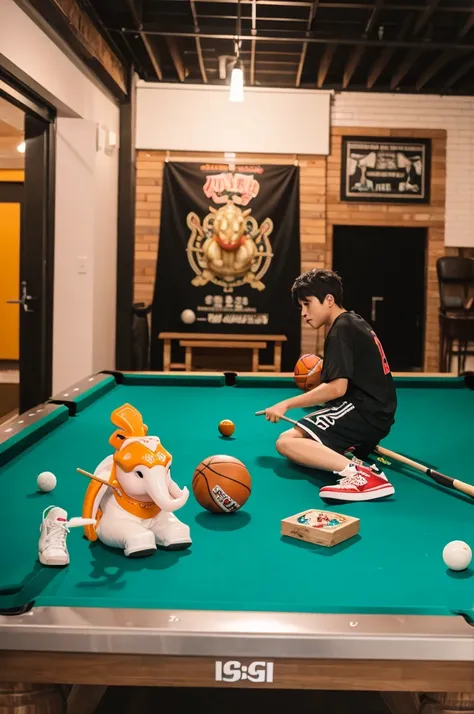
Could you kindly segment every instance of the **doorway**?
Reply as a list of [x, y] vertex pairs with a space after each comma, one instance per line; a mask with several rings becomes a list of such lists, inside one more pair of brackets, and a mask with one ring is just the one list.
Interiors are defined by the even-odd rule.
[[0, 67], [0, 179], [0, 218], [0, 247], [3, 257], [0, 267], [0, 316], [2, 333], [0, 344], [0, 420], [4, 421], [45, 401], [51, 396], [52, 382], [52, 335], [54, 238], [53, 227], [54, 205], [54, 112], [40, 102], [22, 85], [18, 83]]
[[423, 359], [425, 300], [426, 250], [427, 228], [348, 226], [338, 225], [333, 228], [333, 268], [342, 277], [344, 288], [344, 306], [358, 313], [372, 325], [382, 343], [392, 371], [422, 371]]
[[24, 129], [25, 115], [23, 111], [0, 97], [0, 249], [1, 253], [0, 272], [0, 421], [7, 420], [19, 410], [19, 373], [20, 323], [18, 306], [9, 302], [18, 292], [20, 269], [21, 210], [23, 198], [24, 178]]

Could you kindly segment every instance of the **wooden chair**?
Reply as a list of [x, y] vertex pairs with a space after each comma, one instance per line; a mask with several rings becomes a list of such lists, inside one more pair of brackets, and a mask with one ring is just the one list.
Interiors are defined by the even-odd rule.
[[[470, 342], [474, 342], [474, 259], [465, 257], [446, 256], [438, 259], [436, 266], [438, 279], [440, 303], [439, 312], [440, 341], [439, 352], [439, 371], [451, 371], [452, 358], [456, 355], [458, 359], [458, 372], [464, 370], [467, 356], [474, 353], [469, 347]], [[457, 342], [457, 350], [453, 347]]]

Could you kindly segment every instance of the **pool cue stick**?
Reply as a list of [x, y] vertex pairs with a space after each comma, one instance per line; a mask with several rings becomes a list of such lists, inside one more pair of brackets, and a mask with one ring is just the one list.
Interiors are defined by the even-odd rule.
[[474, 499], [474, 486], [465, 482], [453, 478], [415, 461], [390, 450], [380, 446], [376, 446], [375, 451], [387, 457], [409, 466], [416, 470], [420, 471], [436, 482], [451, 489], [460, 491]]
[[97, 481], [103, 484], [108, 486], [116, 491], [118, 495], [122, 495], [120, 489], [104, 479], [103, 479], [80, 468], [75, 469], [80, 473], [88, 477], [93, 480]]
[[[281, 419], [289, 422], [296, 425], [299, 423], [297, 421], [283, 415], [279, 417]], [[265, 410], [261, 410], [263, 411], [258, 411], [254, 414], [257, 415], [261, 415], [265, 414]]]

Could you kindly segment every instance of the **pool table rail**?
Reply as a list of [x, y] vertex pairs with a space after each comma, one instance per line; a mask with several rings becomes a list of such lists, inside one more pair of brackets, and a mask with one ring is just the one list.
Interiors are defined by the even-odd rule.
[[18, 616], [0, 616], [0, 650], [68, 651], [131, 654], [210, 656], [271, 657], [277, 652], [279, 657], [297, 658], [358, 659], [471, 662], [474, 670], [474, 628], [463, 616], [324, 614], [267, 612], [179, 610], [50, 607], [40, 606]]

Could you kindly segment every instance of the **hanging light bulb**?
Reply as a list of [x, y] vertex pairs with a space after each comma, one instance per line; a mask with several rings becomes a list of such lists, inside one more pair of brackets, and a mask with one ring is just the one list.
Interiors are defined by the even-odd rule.
[[22, 141], [22, 142], [18, 144], [16, 148], [19, 153], [25, 153], [26, 145], [24, 141]]
[[231, 76], [229, 101], [234, 102], [244, 102], [244, 94], [243, 89], [244, 85], [243, 66], [240, 58], [241, 40], [240, 42], [241, 26], [241, 13], [240, 0], [237, 1], [237, 17], [236, 36], [234, 41], [235, 47], [235, 52], [236, 60], [232, 70]]
[[243, 69], [242, 62], [238, 59], [237, 59], [231, 73], [231, 79], [230, 88], [229, 101], [236, 102], [240, 102], [244, 101], [244, 92], [243, 90], [244, 86]]

